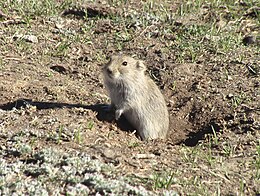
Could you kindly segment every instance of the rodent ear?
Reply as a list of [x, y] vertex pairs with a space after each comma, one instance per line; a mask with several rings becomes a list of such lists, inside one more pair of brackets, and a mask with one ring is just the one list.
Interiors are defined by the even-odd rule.
[[146, 67], [143, 61], [139, 60], [138, 60], [136, 64], [136, 67], [140, 70], [141, 70], [145, 71], [146, 69]]

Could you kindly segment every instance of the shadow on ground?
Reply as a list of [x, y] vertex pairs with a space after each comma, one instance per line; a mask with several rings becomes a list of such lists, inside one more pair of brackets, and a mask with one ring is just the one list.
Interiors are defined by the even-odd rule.
[[[0, 109], [7, 111], [9, 111], [15, 108], [18, 109], [25, 108], [29, 106], [34, 106], [39, 110], [51, 109], [62, 108], [82, 108], [86, 109], [91, 110], [94, 112], [98, 112], [96, 116], [99, 121], [103, 121], [110, 122], [114, 121], [114, 116], [112, 112], [109, 112], [104, 109], [108, 107], [108, 105], [106, 104], [96, 104], [92, 105], [74, 104], [67, 103], [49, 102], [45, 102], [33, 101], [30, 99], [22, 98], [15, 101], [6, 103], [7, 104], [0, 105]], [[124, 131], [131, 132], [135, 131], [134, 130], [134, 129], [124, 117], [123, 115], [116, 123], [119, 128]]]
[[215, 134], [221, 130], [220, 126], [218, 125], [213, 121], [214, 122], [210, 122], [209, 125], [206, 126], [201, 128], [201, 130], [197, 132], [192, 132], [187, 135], [187, 139], [186, 139], [178, 144], [183, 144], [187, 146], [193, 147], [197, 145], [198, 144], [200, 140], [204, 140], [205, 139], [205, 135], [210, 134]]

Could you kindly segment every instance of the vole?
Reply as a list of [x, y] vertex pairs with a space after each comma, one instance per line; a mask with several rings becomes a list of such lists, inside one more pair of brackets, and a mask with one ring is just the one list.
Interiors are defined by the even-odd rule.
[[102, 67], [105, 86], [110, 96], [111, 102], [110, 108], [114, 108], [115, 112], [115, 119], [118, 120], [122, 113], [137, 131], [142, 140], [147, 140], [161, 138], [166, 138], [169, 126], [169, 116], [165, 100], [159, 89], [152, 79], [145, 74], [146, 68], [142, 60], [137, 60], [129, 56], [118, 55], [110, 56], [110, 61]]

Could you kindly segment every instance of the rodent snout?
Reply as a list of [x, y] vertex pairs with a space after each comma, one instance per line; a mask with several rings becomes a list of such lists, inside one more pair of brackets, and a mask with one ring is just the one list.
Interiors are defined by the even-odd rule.
[[113, 72], [111, 68], [107, 68], [107, 70], [106, 70], [109, 75], [111, 75]]
[[120, 76], [120, 72], [116, 69], [112, 67], [107, 67], [105, 71], [107, 76], [112, 79], [116, 79]]

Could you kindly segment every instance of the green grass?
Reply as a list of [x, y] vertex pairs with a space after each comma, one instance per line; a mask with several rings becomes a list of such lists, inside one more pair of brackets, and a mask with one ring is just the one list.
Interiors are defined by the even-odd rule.
[[61, 125], [60, 126], [58, 130], [58, 134], [57, 143], [60, 144], [61, 144], [63, 131], [64, 127], [65, 126]]
[[68, 54], [70, 46], [71, 45], [68, 40], [65, 40], [59, 43], [58, 44], [56, 47], [55, 52], [53, 56], [62, 57], [66, 57]]
[[[143, 4], [143, 12], [131, 15], [127, 17], [123, 17], [119, 15], [109, 16], [115, 25], [119, 25], [124, 27], [124, 31], [115, 32], [113, 37], [108, 40], [116, 47], [118, 51], [122, 51], [128, 48], [129, 43], [135, 40], [138, 35], [133, 29], [127, 27], [132, 24], [140, 24], [141, 29], [152, 26], [152, 21], [156, 22], [161, 25], [159, 39], [168, 34], [172, 34], [176, 39], [173, 41], [166, 41], [165, 46], [161, 47], [166, 53], [175, 52], [175, 63], [196, 62], [204, 58], [210, 58], [214, 59], [214, 56], [219, 55], [225, 57], [228, 53], [243, 47], [241, 40], [242, 36], [233, 30], [220, 30], [216, 25], [215, 21], [194, 24], [182, 25], [180, 27], [176, 27], [174, 22], [178, 16], [185, 16], [191, 13], [197, 14], [203, 5], [206, 5], [205, 1], [188, 1], [185, 3], [179, 5], [176, 13], [169, 10], [169, 5], [165, 2], [149, 1]], [[29, 16], [50, 16], [59, 14], [64, 10], [74, 5], [80, 5], [80, 2], [76, 3], [73, 1], [65, 1], [61, 3], [52, 0], [44, 1], [37, 1], [30, 0], [26, 1], [19, 1], [11, 3], [11, 9], [15, 10], [24, 17], [28, 29], [30, 29], [30, 23], [36, 19]], [[70, 36], [58, 43], [55, 50], [48, 53], [58, 57], [67, 55], [72, 47], [71, 43], [81, 43], [83, 39], [76, 36]], [[92, 43], [93, 35], [89, 35], [93, 30], [99, 18], [88, 19], [82, 28], [86, 37], [85, 39], [85, 43]], [[219, 9], [219, 6], [226, 6], [233, 12], [239, 12], [230, 8], [236, 1], [209, 1], [212, 11], [221, 12], [224, 10]], [[108, 3], [115, 6], [123, 6], [127, 3], [124, 1], [109, 1]], [[257, 5], [256, 1], [247, 1], [248, 7], [251, 5]], [[230, 18], [238, 18], [242, 16], [242, 12], [237, 14]], [[239, 22], [232, 27], [235, 29], [239, 30]], [[21, 48], [20, 51], [27, 51], [27, 48]], [[245, 59], [241, 54], [238, 58]], [[5, 3], [1, 3], [3, 7], [6, 7]], [[147, 35], [150, 33], [148, 28]], [[31, 53], [29, 49], [27, 53]], [[104, 45], [108, 45], [108, 42]]]
[[128, 147], [131, 148], [135, 148], [141, 145], [139, 144], [141, 143], [134, 141], [129, 141]]
[[36, 0], [29, 0], [23, 1], [15, 0], [10, 3], [2, 1], [0, 4], [0, 7], [4, 8], [3, 11], [8, 10], [14, 10], [17, 15], [22, 16], [25, 21], [28, 22], [35, 19], [35, 17], [42, 16], [51, 16], [59, 14], [59, 11], [63, 10], [67, 6], [71, 5], [72, 1], [65, 1], [61, 4], [57, 4], [57, 1], [53, 0], [38, 1]]
[[87, 123], [86, 127], [87, 129], [92, 130], [94, 128], [95, 124], [96, 123], [92, 120], [91, 120]]
[[76, 129], [78, 130], [75, 130], [74, 137], [75, 139], [73, 140], [77, 141], [75, 142], [79, 144], [82, 143], [83, 139], [82, 136], [81, 129]]
[[256, 172], [255, 176], [256, 180], [260, 181], [260, 140], [258, 140], [258, 144], [259, 143], [256, 147], [256, 151], [255, 166]]
[[153, 188], [154, 190], [161, 189], [169, 189], [172, 184], [174, 184], [175, 176], [174, 172], [170, 171], [171, 172], [158, 173], [154, 173], [152, 177], [153, 184]]

